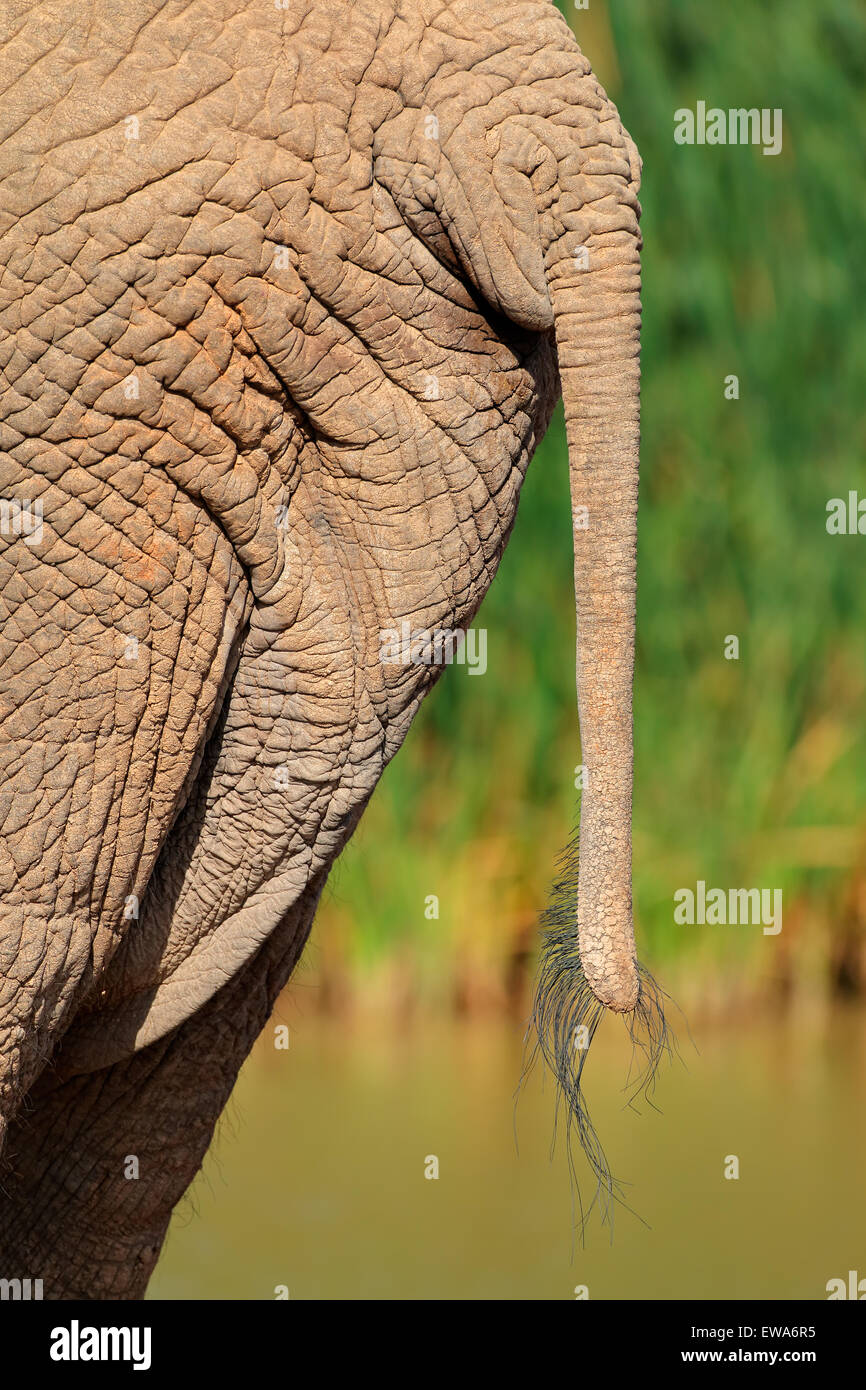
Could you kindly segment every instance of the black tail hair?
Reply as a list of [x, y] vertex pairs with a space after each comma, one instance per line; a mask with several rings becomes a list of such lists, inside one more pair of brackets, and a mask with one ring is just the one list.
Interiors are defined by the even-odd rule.
[[[578, 831], [557, 860], [558, 875], [553, 886], [550, 903], [541, 917], [542, 948], [533, 1009], [526, 1036], [527, 1052], [521, 1086], [540, 1055], [556, 1078], [557, 1092], [551, 1153], [555, 1147], [562, 1105], [566, 1113], [566, 1142], [573, 1195], [577, 1197], [580, 1213], [579, 1228], [582, 1240], [588, 1218], [597, 1201], [602, 1205], [602, 1222], [612, 1221], [613, 1203], [624, 1203], [623, 1184], [614, 1178], [588, 1111], [582, 1080], [589, 1049], [606, 1008], [595, 996], [585, 976], [578, 949], [577, 908]], [[629, 1107], [641, 1094], [650, 1106], [659, 1064], [676, 1051], [676, 1041], [665, 1019], [663, 1000], [667, 997], [647, 970], [639, 965], [639, 996], [635, 1009], [625, 1018], [634, 1049], [626, 1085]], [[572, 1140], [574, 1132], [596, 1179], [596, 1191], [585, 1210], [576, 1171]], [[637, 1075], [633, 1068], [640, 1053]]]

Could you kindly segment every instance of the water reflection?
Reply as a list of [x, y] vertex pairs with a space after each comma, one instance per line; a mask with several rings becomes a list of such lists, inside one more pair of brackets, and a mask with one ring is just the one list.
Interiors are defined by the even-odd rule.
[[[569, 1183], [563, 1150], [549, 1162], [554, 1088], [537, 1073], [519, 1100], [515, 1152], [513, 1094], [521, 1066], [521, 1030], [510, 1022], [438, 1020], [397, 1029], [306, 1018], [292, 1024], [289, 1051], [276, 1051], [267, 1032], [246, 1065], [199, 1180], [175, 1218], [149, 1297], [272, 1299], [276, 1285], [287, 1285], [292, 1299], [568, 1299], [584, 1284], [591, 1298], [824, 1298], [827, 1280], [856, 1268], [865, 1276], [864, 1153], [866, 1146], [866, 1014], [841, 1009], [831, 1017], [819, 1014], [692, 1029], [699, 1055], [681, 1040], [683, 1061], [663, 1070], [655, 1097], [663, 1113], [644, 1107], [638, 1117], [621, 1105], [629, 1051], [613, 1020], [599, 1036], [588, 1087], [594, 1117], [616, 1175], [628, 1181], [628, 1200], [640, 1217], [617, 1211], [613, 1241], [595, 1218], [572, 1260]], [[739, 1159], [739, 1180], [724, 1179], [726, 1159]], [[438, 1158], [439, 1179], [425, 1180], [425, 1161]]]

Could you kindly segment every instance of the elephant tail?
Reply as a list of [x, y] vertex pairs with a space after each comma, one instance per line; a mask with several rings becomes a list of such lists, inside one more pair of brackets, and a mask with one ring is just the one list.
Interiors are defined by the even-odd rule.
[[651, 1088], [660, 1059], [671, 1047], [659, 988], [637, 959], [632, 916], [633, 677], [635, 642], [636, 540], [640, 429], [640, 247], [638, 190], [640, 161], [612, 106], [606, 102], [583, 142], [556, 131], [556, 212], [543, 253], [566, 420], [573, 523], [576, 614], [576, 680], [582, 754], [582, 792], [578, 835], [565, 853], [551, 903], [543, 921], [544, 945], [533, 1018], [538, 1048], [556, 1075], [573, 1125], [605, 1198], [621, 1197], [587, 1112], [581, 1080], [589, 1046], [606, 1009], [625, 1017], [634, 1045], [645, 1054], [644, 1088]]
[[[580, 952], [577, 922], [579, 838], [577, 831], [560, 857], [550, 901], [541, 918], [542, 950], [527, 1038], [529, 1045], [521, 1087], [539, 1056], [552, 1072], [557, 1084], [556, 1129], [564, 1112], [570, 1172], [580, 1208], [581, 1232], [596, 1201], [600, 1202], [604, 1221], [609, 1218], [612, 1201], [623, 1202], [622, 1184], [614, 1177], [589, 1113], [582, 1077], [592, 1041], [607, 1010], [586, 977]], [[664, 993], [645, 966], [637, 965], [639, 985], [636, 1006], [625, 1016], [634, 1054], [629, 1077], [629, 1103], [640, 1094], [651, 1104], [657, 1071], [663, 1058], [672, 1056], [676, 1045], [664, 1014]], [[577, 1139], [597, 1182], [592, 1200], [584, 1207], [574, 1165], [573, 1137]]]

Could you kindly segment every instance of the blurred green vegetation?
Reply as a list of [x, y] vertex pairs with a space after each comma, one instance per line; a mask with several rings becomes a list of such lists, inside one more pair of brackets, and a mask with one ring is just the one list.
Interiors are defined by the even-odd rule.
[[[674, 966], [708, 993], [866, 985], [866, 754], [862, 714], [866, 689], [864, 537], [826, 534], [826, 503], [866, 484], [866, 373], [864, 219], [866, 208], [866, 9], [860, 0], [793, 0], [699, 6], [676, 0], [594, 0], [582, 11], [562, 0], [561, 8], [641, 151], [644, 252], [643, 424], [636, 699], [635, 904], [641, 952], [662, 977]], [[561, 410], [529, 469], [515, 531], [478, 622], [488, 629], [488, 672], [483, 679], [452, 668], [429, 698], [327, 887], [306, 964], [333, 988], [378, 975], [391, 995], [502, 1002], [514, 970], [534, 945], [537, 914], [575, 815], [574, 767], [580, 760], [574, 693], [572, 563], [566, 450]], [[782, 887], [785, 906], [783, 933], [766, 939], [757, 927], [687, 928], [673, 925], [672, 893], [701, 879], [719, 886]], [[709, 106], [783, 108], [785, 144], [777, 158], [749, 146], [677, 146], [672, 113], [701, 99]], [[739, 661], [723, 657], [727, 634], [739, 637]], [[725, 400], [724, 381], [739, 377], [739, 400]], [[425, 917], [425, 898], [439, 896], [439, 920]]]

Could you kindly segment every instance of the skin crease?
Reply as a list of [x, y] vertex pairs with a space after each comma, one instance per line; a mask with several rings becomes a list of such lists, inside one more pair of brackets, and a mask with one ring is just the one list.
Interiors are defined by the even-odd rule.
[[[639, 989], [631, 921], [631, 738], [640, 313], [637, 151], [549, 0], [290, 0], [286, 9], [231, 0], [124, 0], [111, 6], [6, 0], [0, 20], [0, 498], [42, 503], [42, 534], [0, 533], [0, 823], [0, 1134], [8, 1126], [0, 1196], [0, 1275], [43, 1278], [45, 1298], [142, 1297], [175, 1205], [196, 1173], [238, 1071], [303, 948], [324, 881], [440, 668], [382, 663], [379, 633], [408, 619], [414, 630], [467, 627], [490, 584], [514, 521], [522, 477], [562, 389], [566, 409], [573, 501], [590, 519], [575, 528], [579, 712], [587, 785], [582, 804], [578, 909], [581, 963], [597, 998], [619, 1012], [635, 1008]], [[139, 1157], [139, 1180], [123, 1178], [127, 1155]]]

